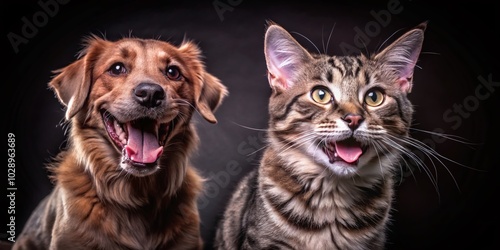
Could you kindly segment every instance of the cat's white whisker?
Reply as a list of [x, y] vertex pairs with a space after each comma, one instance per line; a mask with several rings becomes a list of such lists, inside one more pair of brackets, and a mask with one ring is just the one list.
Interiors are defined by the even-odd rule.
[[315, 135], [313, 134], [308, 134], [303, 137], [297, 140], [297, 142], [291, 142], [290, 146], [282, 151], [286, 151], [292, 148], [298, 148], [305, 144], [309, 144], [310, 147], [314, 138], [315, 140]]
[[[397, 157], [398, 158], [404, 162], [402, 163], [400, 161], [399, 164], [400, 178], [399, 183], [402, 183], [404, 178], [402, 177], [404, 177], [403, 172], [404, 174], [403, 164], [406, 166], [410, 166], [410, 165], [403, 156], [403, 155], [407, 155], [406, 152], [402, 152], [402, 155]], [[389, 145], [375, 141], [373, 142], [376, 142], [378, 144], [381, 149], [386, 151], [391, 154], [395, 159], [396, 157], [396, 155], [392, 151], [388, 149]], [[411, 175], [416, 181], [414, 173], [413, 175], [413, 170], [409, 167], [408, 167]]]
[[410, 128], [410, 130], [424, 133], [436, 136], [449, 140], [460, 143], [468, 145], [480, 145], [480, 143], [476, 143], [464, 141], [466, 140], [466, 138], [455, 135], [450, 134], [440, 133], [432, 131], [425, 130], [413, 128]]
[[268, 146], [266, 145], [262, 147], [257, 149], [254, 151], [246, 155], [247, 157], [255, 154], [267, 148]]
[[403, 29], [399, 29], [397, 30], [391, 34], [388, 38], [385, 39], [377, 49], [376, 52], [382, 51], [381, 50], [381, 48], [395, 35]]
[[476, 169], [453, 160], [437, 152], [435, 149], [428, 145], [414, 138], [410, 137], [406, 137], [404, 138], [398, 138], [396, 139], [402, 140], [415, 147], [418, 149], [423, 150], [434, 157], [437, 160], [444, 166], [446, 166], [446, 164], [445, 163], [440, 160], [443, 159], [450, 162], [471, 170], [481, 171], [483, 170]]
[[292, 32], [290, 33], [296, 34], [302, 37], [311, 43], [317, 51], [319, 53], [321, 53], [317, 46], [308, 38], [304, 35], [298, 32]]
[[325, 45], [323, 37], [323, 28], [322, 31], [322, 42], [324, 53], [325, 54], [329, 53], [328, 52], [328, 51], [330, 40], [332, 36], [334, 29], [336, 25], [336, 23], [334, 23], [332, 29], [331, 29], [327, 40], [326, 47], [325, 46]]
[[326, 144], [327, 137], [323, 137], [323, 138], [316, 143], [315, 142], [316, 146], [315, 149], [312, 151], [314, 152], [313, 157], [314, 159], [316, 156], [316, 152], [322, 152], [322, 149], [320, 149], [320, 146]]
[[[421, 159], [407, 148], [401, 145], [395, 141], [390, 139], [390, 138], [385, 137], [384, 139], [385, 143], [389, 145], [391, 147], [399, 151], [403, 154], [407, 156], [415, 162], [420, 168], [422, 170], [426, 173], [435, 189], [436, 189], [438, 196], [440, 196], [438, 187], [437, 182], [437, 177], [434, 176], [427, 167], [423, 160]], [[398, 140], [401, 138], [395, 137], [394, 138]], [[434, 168], [436, 168], [434, 162], [433, 164]]]
[[383, 168], [380, 155], [379, 154], [377, 148], [378, 146], [376, 141], [372, 141], [369, 143], [373, 146], [372, 147], [375, 151], [379, 164], [379, 167], [382, 174], [383, 172]]
[[[389, 135], [396, 140], [400, 141], [404, 143], [412, 146], [419, 150], [426, 155], [426, 156], [430, 161], [434, 169], [434, 175], [432, 175], [426, 164], [417, 156], [415, 155], [416, 158], [420, 159], [420, 163], [417, 165], [421, 166], [421, 169], [425, 171], [429, 177], [439, 196], [438, 177], [438, 169], [435, 162], [434, 162], [433, 158], [437, 160], [451, 176], [457, 188], [460, 190], [458, 183], [453, 175], [444, 162], [441, 161], [437, 155], [439, 155], [431, 147], [432, 151], [424, 147], [428, 147], [427, 145], [415, 139], [407, 137], [408, 138], [400, 138], [395, 136]], [[419, 143], [413, 143], [410, 139], [414, 140]]]
[[240, 124], [236, 122], [232, 121], [232, 123], [240, 127], [250, 130], [262, 132], [266, 132], [271, 131], [270, 129], [262, 128], [255, 128]]
[[437, 55], [441, 55], [441, 53], [437, 52], [421, 52], [421, 54]]
[[370, 53], [367, 47], [367, 46], [363, 40], [362, 39], [362, 43], [365, 50], [365, 54], [369, 57], [370, 57]]
[[295, 137], [291, 138], [291, 140], [285, 141], [281, 141], [281, 143], [284, 143], [279, 150], [281, 150], [284, 152], [288, 151], [290, 149], [295, 147], [296, 148], [305, 143], [309, 141], [309, 138], [313, 138], [314, 135], [310, 133], [302, 132], [304, 133], [300, 133]]
[[322, 26], [321, 33], [321, 38], [323, 50], [324, 55], [325, 54], [327, 53], [326, 51], [324, 39], [324, 26]]

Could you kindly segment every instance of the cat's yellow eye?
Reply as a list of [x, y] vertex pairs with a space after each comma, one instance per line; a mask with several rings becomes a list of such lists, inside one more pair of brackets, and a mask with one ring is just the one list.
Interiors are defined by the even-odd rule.
[[311, 98], [316, 102], [320, 104], [327, 104], [331, 102], [332, 100], [332, 96], [329, 90], [325, 87], [318, 87], [314, 89], [313, 89], [311, 93]]
[[382, 104], [385, 98], [384, 94], [379, 90], [375, 90], [377, 89], [368, 91], [365, 97], [365, 103], [370, 106], [374, 107], [378, 106]]

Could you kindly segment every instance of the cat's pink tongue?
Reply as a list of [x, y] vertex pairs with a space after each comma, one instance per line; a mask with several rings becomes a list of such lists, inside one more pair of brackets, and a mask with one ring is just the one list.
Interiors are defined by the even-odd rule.
[[155, 125], [153, 124], [136, 123], [128, 122], [126, 124], [128, 132], [128, 141], [125, 149], [128, 155], [132, 161], [140, 163], [154, 163], [159, 157], [163, 153], [163, 148], [159, 145], [155, 130]]
[[357, 161], [362, 154], [362, 150], [361, 145], [360, 143], [354, 140], [344, 140], [346, 141], [335, 142], [336, 151], [339, 157], [343, 159], [345, 162], [349, 163], [353, 163]]

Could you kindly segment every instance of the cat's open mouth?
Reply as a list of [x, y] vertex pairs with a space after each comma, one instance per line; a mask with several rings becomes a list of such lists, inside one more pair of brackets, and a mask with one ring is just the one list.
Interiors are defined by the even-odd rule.
[[156, 167], [156, 164], [163, 152], [163, 147], [170, 132], [170, 125], [166, 123], [160, 123], [155, 120], [147, 118], [142, 118], [122, 123], [118, 122], [115, 117], [106, 111], [102, 111], [101, 114], [108, 134], [116, 146], [122, 153], [122, 163], [126, 163], [130, 165], [136, 170], [140, 172], [148, 171]]
[[357, 164], [361, 155], [366, 151], [366, 147], [352, 137], [345, 140], [337, 141], [329, 141], [323, 146], [323, 150], [328, 157], [331, 164], [337, 161], [343, 161], [350, 164]]

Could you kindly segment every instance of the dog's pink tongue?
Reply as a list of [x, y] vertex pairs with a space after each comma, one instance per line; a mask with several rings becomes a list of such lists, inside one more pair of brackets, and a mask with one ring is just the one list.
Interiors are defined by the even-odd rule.
[[349, 140], [345, 141], [335, 142], [336, 150], [337, 153], [339, 157], [343, 159], [345, 162], [350, 163], [356, 162], [362, 154], [362, 150], [361, 145], [360, 143], [355, 141], [356, 140]]
[[163, 147], [160, 146], [158, 142], [158, 138], [156, 137], [155, 126], [152, 122], [127, 122], [126, 124], [128, 132], [128, 141], [125, 149], [128, 155], [132, 161], [142, 163], [153, 163], [159, 158], [163, 151]]

